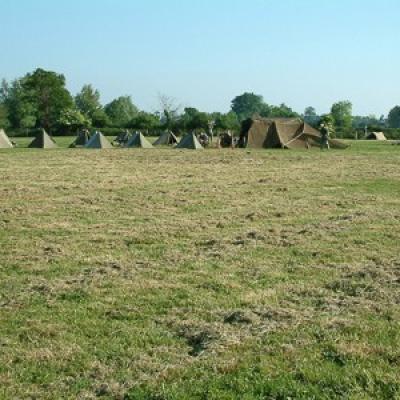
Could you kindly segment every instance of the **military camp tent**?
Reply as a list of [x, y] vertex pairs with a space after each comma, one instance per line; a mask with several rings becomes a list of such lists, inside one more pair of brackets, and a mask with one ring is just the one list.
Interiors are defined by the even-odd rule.
[[189, 133], [191, 134], [188, 134], [184, 137], [182, 139], [179, 143], [175, 148], [178, 149], [187, 149], [200, 150], [204, 148], [202, 146], [199, 142], [197, 138], [194, 133]]
[[90, 138], [90, 136], [88, 132], [86, 131], [79, 131], [76, 138], [74, 141], [70, 146], [71, 148], [75, 147], [84, 146], [89, 142]]
[[91, 138], [88, 143], [84, 146], [85, 148], [98, 149], [103, 149], [112, 148], [112, 146], [110, 143], [101, 132], [96, 132]]
[[57, 145], [53, 139], [48, 135], [44, 129], [41, 129], [41, 130], [37, 135], [34, 140], [30, 143], [28, 147], [31, 148], [39, 148], [46, 149], [55, 148], [58, 146]]
[[367, 140], [376, 140], [383, 141], [387, 140], [383, 132], [370, 132], [366, 137]]
[[163, 133], [162, 133], [158, 139], [154, 142], [154, 146], [165, 145], [174, 145], [178, 143], [178, 139], [177, 138], [172, 132], [168, 131]]
[[3, 149], [8, 148], [12, 148], [13, 146], [12, 142], [10, 140], [3, 129], [0, 129], [0, 148]]
[[153, 146], [144, 136], [141, 132], [138, 132], [131, 137], [126, 145], [126, 147], [133, 148], [153, 148]]
[[[320, 132], [301, 120], [296, 118], [279, 118], [275, 119], [257, 118], [252, 118], [243, 122], [239, 143], [239, 147], [258, 148], [306, 148], [319, 147], [321, 138]], [[330, 148], [345, 148], [348, 146], [337, 140], [329, 139]]]

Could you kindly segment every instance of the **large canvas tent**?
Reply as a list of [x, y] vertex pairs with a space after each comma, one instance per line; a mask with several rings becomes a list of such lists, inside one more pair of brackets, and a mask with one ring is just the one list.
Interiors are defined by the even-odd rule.
[[3, 149], [8, 148], [12, 148], [13, 146], [12, 142], [10, 140], [3, 129], [0, 129], [0, 148]]
[[55, 148], [58, 146], [57, 145], [53, 139], [48, 135], [44, 129], [41, 129], [41, 130], [37, 135], [34, 140], [30, 143], [28, 147], [31, 148], [39, 148], [46, 149]]
[[[243, 122], [239, 143], [239, 147], [258, 148], [305, 148], [320, 147], [321, 136], [318, 130], [315, 129], [300, 119], [294, 118], [279, 118], [275, 119], [257, 118], [252, 118]], [[329, 139], [330, 148], [345, 148], [348, 146], [337, 140]]]
[[78, 132], [77, 136], [73, 143], [69, 146], [72, 148], [75, 147], [84, 146], [89, 142], [90, 138], [89, 133], [86, 131], [82, 131]]
[[174, 145], [178, 143], [178, 139], [177, 138], [172, 132], [168, 131], [163, 133], [162, 133], [159, 138], [155, 141], [153, 145], [155, 146], [164, 145]]
[[376, 140], [383, 141], [387, 140], [387, 139], [383, 132], [370, 132], [366, 137], [367, 140]]
[[182, 139], [179, 143], [175, 148], [178, 149], [188, 149], [199, 150], [203, 149], [203, 147], [198, 140], [194, 133], [189, 133], [191, 134], [188, 134], [184, 137]]
[[85, 148], [98, 149], [103, 149], [112, 148], [112, 146], [110, 143], [101, 132], [96, 132], [91, 138], [88, 143], [84, 146]]
[[153, 148], [153, 146], [144, 136], [141, 132], [138, 132], [131, 137], [126, 145], [126, 147], [133, 148]]

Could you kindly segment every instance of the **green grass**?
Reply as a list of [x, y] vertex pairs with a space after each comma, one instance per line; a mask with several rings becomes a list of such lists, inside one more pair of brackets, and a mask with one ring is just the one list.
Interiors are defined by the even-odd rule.
[[400, 147], [385, 143], [355, 142], [346, 151], [283, 151], [211, 150], [200, 151], [112, 149], [108, 150], [65, 149], [73, 138], [56, 138], [61, 148], [54, 150], [25, 149], [28, 139], [18, 139], [19, 148], [0, 152], [0, 398], [163, 399], [393, 399], [400, 398], [400, 354], [399, 305], [400, 259], [398, 254], [400, 231]]

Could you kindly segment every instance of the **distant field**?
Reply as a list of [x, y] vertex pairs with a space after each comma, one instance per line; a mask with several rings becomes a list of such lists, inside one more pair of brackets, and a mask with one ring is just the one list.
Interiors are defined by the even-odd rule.
[[[142, 150], [121, 149], [99, 150], [73, 149], [38, 150], [21, 148], [30, 140], [17, 139], [20, 148], [0, 151], [0, 399], [97, 399], [396, 399], [400, 397], [400, 147], [389, 143], [355, 142], [345, 151], [224, 150], [184, 151], [166, 149]], [[67, 147], [74, 138], [55, 138], [61, 147]]]

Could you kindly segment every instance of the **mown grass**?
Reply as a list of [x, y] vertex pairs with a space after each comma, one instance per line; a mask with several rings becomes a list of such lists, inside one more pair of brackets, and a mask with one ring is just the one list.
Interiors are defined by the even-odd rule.
[[[208, 150], [199, 152], [162, 149], [147, 150], [24, 149], [24, 139], [18, 149], [0, 151], [0, 397], [6, 399], [22, 398], [137, 399], [344, 399], [395, 399], [400, 397], [399, 303], [400, 267], [399, 249], [400, 221], [400, 147], [384, 143], [356, 142], [346, 151], [276, 151]], [[65, 147], [73, 140], [63, 137], [58, 143]]]

